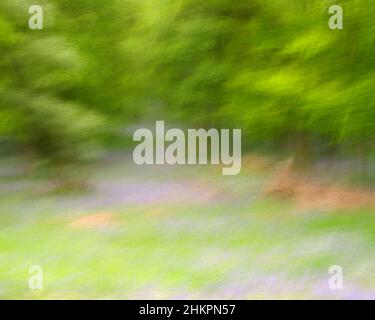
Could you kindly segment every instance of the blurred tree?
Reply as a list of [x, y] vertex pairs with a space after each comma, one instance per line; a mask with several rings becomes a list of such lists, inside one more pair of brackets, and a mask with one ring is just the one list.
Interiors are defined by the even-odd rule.
[[364, 159], [373, 151], [375, 122], [374, 79], [375, 58], [372, 52], [375, 42], [374, 29], [375, 7], [369, 0], [347, 0], [344, 5], [344, 30], [332, 30], [328, 28], [328, 8], [335, 2], [330, 0], [301, 1], [297, 0], [246, 0], [239, 2], [227, 0], [211, 0], [203, 2], [195, 0], [124, 0], [92, 1], [44, 0], [40, 2], [44, 10], [44, 30], [29, 30], [27, 26], [29, 1], [1, 0], [0, 8], [0, 134], [11, 136], [25, 143], [41, 158], [50, 163], [76, 162], [89, 157], [103, 134], [148, 117], [149, 120], [170, 120], [193, 127], [234, 127], [243, 129], [244, 143], [250, 146], [265, 146], [274, 150], [292, 149], [303, 162], [323, 153], [357, 155]]
[[339, 145], [348, 152], [353, 152], [353, 144], [365, 153], [371, 152], [370, 145], [374, 145], [374, 95], [370, 87], [374, 85], [374, 58], [370, 51], [374, 44], [373, 27], [370, 22], [374, 16], [374, 7], [366, 0], [345, 2], [345, 30], [332, 31], [328, 27], [328, 9], [332, 1], [316, 1], [303, 2], [294, 0], [280, 1], [273, 0], [265, 2], [250, 0], [239, 3], [224, 0], [208, 1], [202, 4], [194, 0], [174, 1], [161, 1], [154, 5], [164, 8], [162, 18], [155, 24], [156, 34], [151, 59], [157, 81], [158, 98], [165, 104], [171, 118], [176, 118], [204, 126], [218, 125], [239, 127], [243, 129], [248, 143], [252, 145], [266, 145], [274, 147], [292, 147], [297, 153], [297, 158], [304, 162], [312, 157], [315, 152], [338, 150], [335, 146]]

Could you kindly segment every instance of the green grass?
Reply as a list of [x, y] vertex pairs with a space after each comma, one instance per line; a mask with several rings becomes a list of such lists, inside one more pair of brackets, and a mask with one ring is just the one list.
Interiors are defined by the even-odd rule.
[[[312, 210], [300, 212], [290, 203], [258, 198], [255, 189], [260, 190], [261, 177], [248, 175], [229, 181], [210, 172], [205, 178], [214, 183], [220, 183], [222, 190], [232, 189], [233, 200], [202, 203], [157, 203], [127, 205], [108, 209], [116, 217], [114, 225], [101, 228], [74, 229], [69, 226], [71, 222], [84, 216], [103, 211], [94, 209], [72, 211], [59, 206], [57, 201], [61, 196], [32, 196], [32, 192], [15, 192], [2, 198], [0, 209], [1, 224], [0, 235], [0, 297], [22, 299], [138, 298], [242, 298], [339, 298], [368, 297], [375, 290], [375, 215], [369, 210], [327, 212]], [[344, 291], [331, 291], [327, 289], [328, 267], [339, 264], [344, 268]], [[28, 286], [30, 265], [41, 265], [44, 271], [44, 289], [33, 291]], [[170, 176], [175, 179], [186, 177], [186, 172], [191, 172], [190, 180], [197, 179], [196, 173], [187, 168]], [[165, 174], [151, 173], [150, 177], [156, 181], [167, 181]], [[110, 168], [106, 174], [110, 177], [114, 169]], [[97, 177], [107, 176], [102, 171]], [[202, 171], [198, 169], [200, 179]]]

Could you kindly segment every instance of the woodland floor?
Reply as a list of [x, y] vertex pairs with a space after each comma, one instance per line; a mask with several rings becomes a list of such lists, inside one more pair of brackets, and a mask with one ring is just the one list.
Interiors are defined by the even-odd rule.
[[[373, 204], [373, 193], [331, 185], [326, 186], [300, 178], [290, 173], [287, 167], [277, 166], [252, 156], [245, 158], [241, 175], [230, 177], [221, 175], [221, 168], [208, 166], [134, 166], [129, 154], [119, 152], [105, 158], [92, 169], [89, 180], [90, 191], [65, 193], [50, 192], [50, 185], [43, 178], [25, 178], [21, 164], [13, 159], [2, 159], [0, 165], [0, 298], [33, 299], [80, 299], [84, 298], [117, 299], [255, 299], [271, 298], [375, 299], [375, 210]], [[328, 285], [330, 265], [341, 265], [344, 271], [344, 286], [342, 290], [330, 290]], [[28, 286], [30, 265], [41, 265], [44, 272], [44, 289], [33, 291]]]

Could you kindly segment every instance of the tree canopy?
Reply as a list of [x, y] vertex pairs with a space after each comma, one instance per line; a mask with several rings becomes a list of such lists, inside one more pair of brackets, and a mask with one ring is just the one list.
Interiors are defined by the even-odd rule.
[[343, 4], [344, 16], [344, 30], [332, 30], [328, 29], [329, 7], [335, 2], [327, 0], [302, 1], [298, 0], [271, 1], [247, 0], [236, 2], [225, 0], [200, 1], [194, 0], [110, 0], [40, 1], [44, 16], [44, 30], [30, 30], [27, 26], [31, 1], [2, 0], [0, 6], [0, 135], [11, 137], [35, 151], [40, 156], [55, 162], [86, 158], [101, 140], [102, 133], [110, 129], [136, 123], [146, 118], [154, 120], [169, 120], [192, 127], [235, 127], [243, 130], [245, 144], [249, 146], [272, 146], [281, 149], [288, 147], [322, 151], [370, 153], [374, 145], [375, 115], [374, 83], [375, 7], [370, 0], [348, 0]]

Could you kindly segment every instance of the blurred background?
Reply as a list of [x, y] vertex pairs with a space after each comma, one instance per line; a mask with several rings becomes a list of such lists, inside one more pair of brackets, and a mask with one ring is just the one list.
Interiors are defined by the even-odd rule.
[[[138, 298], [170, 299], [189, 298], [249, 299], [254, 298], [375, 298], [375, 148], [375, 55], [375, 4], [369, 0], [309, 0], [246, 0], [238, 2], [227, 0], [74, 0], [39, 0], [43, 10], [43, 30], [28, 29], [29, 7], [36, 1], [20, 0], [0, 0], [0, 297], [21, 299]], [[242, 128], [243, 170], [239, 176], [222, 177], [219, 166], [136, 166], [132, 159], [132, 134], [136, 129], [154, 125], [156, 120], [165, 120], [167, 125], [182, 128]], [[344, 11], [344, 30], [329, 30], [328, 7], [341, 4]], [[44, 289], [33, 291], [27, 285], [30, 265], [41, 265], [44, 271]], [[328, 286], [330, 265], [341, 265], [344, 270], [344, 288], [333, 292]]]

